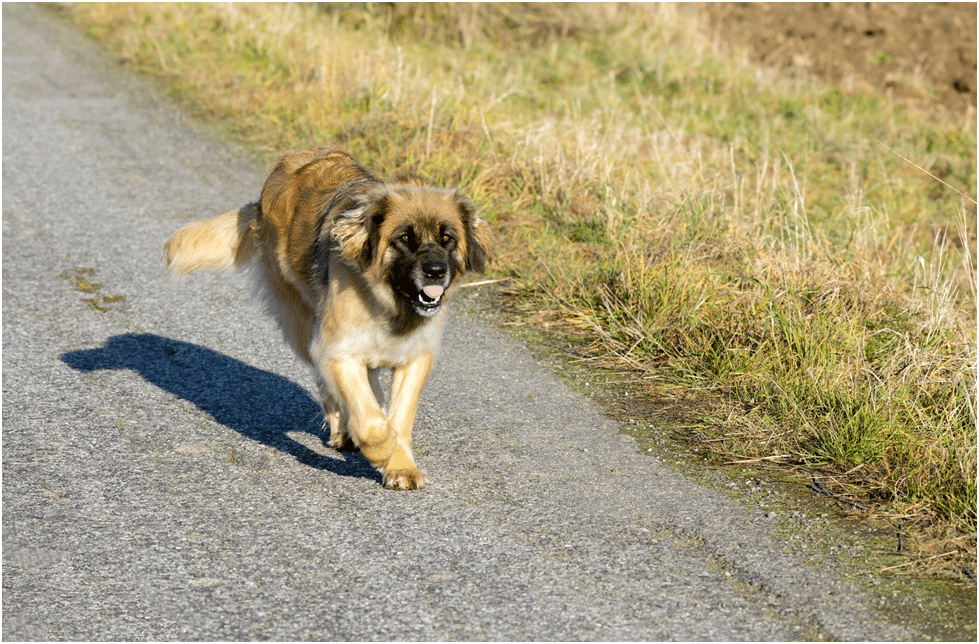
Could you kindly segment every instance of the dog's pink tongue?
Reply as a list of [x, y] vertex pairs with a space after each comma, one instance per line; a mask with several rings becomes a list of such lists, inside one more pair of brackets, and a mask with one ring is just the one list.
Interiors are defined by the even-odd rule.
[[443, 286], [435, 285], [428, 285], [422, 289], [426, 296], [433, 300], [438, 299], [443, 294], [444, 290]]

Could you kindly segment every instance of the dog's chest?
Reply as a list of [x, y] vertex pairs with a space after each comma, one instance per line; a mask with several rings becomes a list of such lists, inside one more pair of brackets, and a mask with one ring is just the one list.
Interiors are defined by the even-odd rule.
[[441, 316], [429, 321], [408, 334], [393, 334], [383, 325], [368, 325], [345, 329], [342, 333], [329, 337], [320, 337], [319, 341], [324, 350], [324, 357], [334, 360], [354, 358], [369, 368], [391, 368], [408, 364], [424, 354], [437, 354], [440, 345], [442, 326]]

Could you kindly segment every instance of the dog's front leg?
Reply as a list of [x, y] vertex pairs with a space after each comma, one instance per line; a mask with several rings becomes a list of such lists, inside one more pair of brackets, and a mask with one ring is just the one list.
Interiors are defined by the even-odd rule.
[[340, 413], [345, 421], [347, 433], [361, 452], [372, 464], [383, 472], [395, 449], [396, 443], [396, 436], [383, 412], [375, 394], [366, 366], [356, 359], [348, 358], [329, 362], [324, 370], [323, 376], [326, 387], [335, 402], [339, 403]]
[[393, 372], [390, 404], [388, 416], [390, 426], [396, 438], [396, 442], [391, 457], [382, 469], [385, 486], [392, 489], [419, 489], [425, 486], [426, 474], [417, 467], [413, 459], [411, 434], [421, 392], [427, 380], [434, 361], [434, 355], [427, 352], [406, 365], [395, 368]]

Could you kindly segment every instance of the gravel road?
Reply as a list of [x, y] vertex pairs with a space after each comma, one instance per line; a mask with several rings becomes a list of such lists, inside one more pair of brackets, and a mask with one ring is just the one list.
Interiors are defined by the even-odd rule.
[[789, 555], [768, 518], [643, 456], [598, 407], [560, 382], [522, 346], [472, 315], [472, 298], [455, 302], [442, 356], [421, 402], [415, 433], [416, 455], [429, 476], [429, 487], [419, 492], [388, 492], [363, 458], [324, 446], [318, 407], [308, 395], [313, 378], [288, 351], [273, 324], [262, 315], [243, 275], [203, 275], [170, 282], [161, 269], [161, 245], [180, 224], [220, 213], [256, 197], [268, 169], [185, 116], [147, 83], [122, 70], [66, 25], [33, 5], [3, 4], [3, 639], [11, 640], [528, 640], [913, 640], [923, 634], [876, 611], [882, 600], [855, 587], [832, 558]]

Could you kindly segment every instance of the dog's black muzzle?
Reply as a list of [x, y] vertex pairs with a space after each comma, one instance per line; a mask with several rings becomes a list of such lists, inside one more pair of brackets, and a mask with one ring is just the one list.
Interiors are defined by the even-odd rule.
[[436, 245], [434, 248], [421, 248], [415, 257], [413, 264], [397, 288], [403, 297], [409, 302], [416, 313], [423, 317], [429, 317], [434, 315], [440, 310], [443, 295], [451, 280], [451, 272], [446, 250]]

